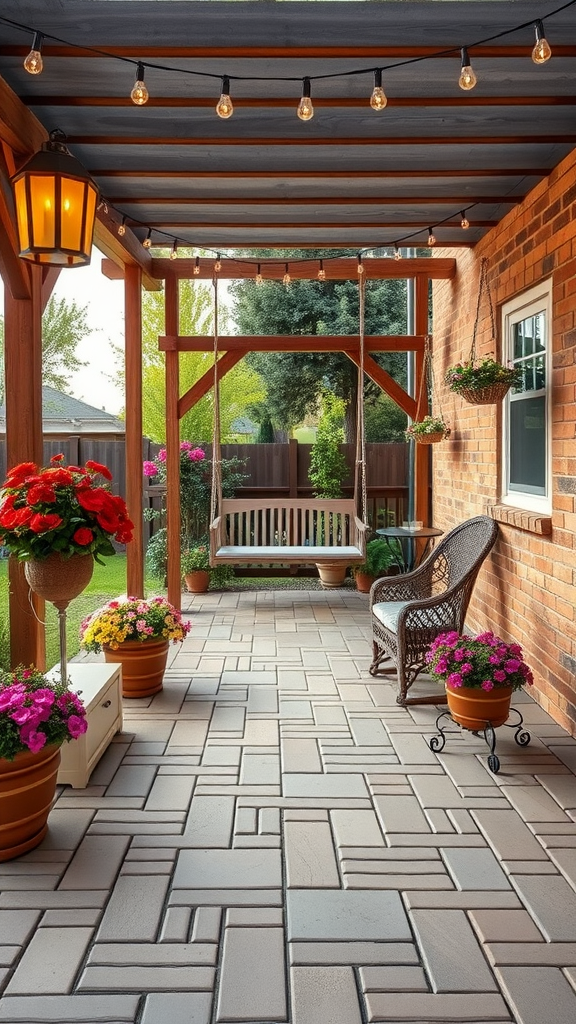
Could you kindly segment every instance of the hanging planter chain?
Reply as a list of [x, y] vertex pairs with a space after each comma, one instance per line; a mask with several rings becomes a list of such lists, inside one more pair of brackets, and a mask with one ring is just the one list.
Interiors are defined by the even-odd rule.
[[[450, 428], [446, 426], [440, 407], [438, 416], [434, 416], [432, 412], [419, 422], [411, 424], [407, 431], [407, 436], [420, 444], [432, 444], [440, 442], [449, 436]], [[428, 399], [429, 397], [431, 410], [438, 393], [436, 386], [432, 356], [430, 348], [430, 337], [428, 334], [425, 339], [424, 352], [424, 366], [420, 381], [417, 409], [428, 408]], [[427, 429], [418, 430], [423, 423]], [[426, 401], [424, 404], [424, 391], [426, 387]]]

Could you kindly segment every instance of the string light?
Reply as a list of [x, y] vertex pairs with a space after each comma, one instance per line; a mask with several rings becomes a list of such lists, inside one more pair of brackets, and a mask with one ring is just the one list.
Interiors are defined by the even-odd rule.
[[42, 46], [44, 35], [39, 32], [34, 32], [33, 43], [30, 51], [23, 62], [23, 66], [27, 72], [33, 75], [41, 74], [43, 68], [43, 61], [41, 53]]
[[214, 268], [213, 268], [215, 273], [219, 273], [222, 269], [221, 256], [218, 252], [216, 260], [214, 264]]
[[255, 280], [256, 285], [261, 286], [263, 283], [263, 278], [261, 272], [261, 265], [259, 262], [257, 266], [257, 271], [256, 275]]
[[175, 238], [173, 242], [172, 249], [170, 253], [170, 259], [173, 260], [177, 259], [178, 255], [177, 248], [177, 239]]
[[466, 91], [473, 89], [477, 83], [477, 78], [470, 63], [467, 47], [462, 47], [461, 52], [461, 71], [459, 81], [460, 88]]
[[323, 262], [321, 258], [317, 277], [320, 282], [324, 282], [326, 279], [326, 273], [324, 269]]
[[402, 255], [399, 248], [398, 243], [395, 243], [394, 246], [394, 258], [397, 262], [398, 261], [402, 259]]
[[126, 220], [126, 215], [123, 215], [122, 218], [121, 222], [118, 227], [117, 232], [118, 236], [124, 236], [126, 232], [126, 228], [125, 224]]
[[142, 244], [145, 249], [150, 249], [151, 247], [152, 242], [151, 241], [151, 237], [152, 229], [149, 228], [146, 237], [143, 241]]
[[99, 203], [98, 202], [97, 209], [98, 211], [102, 209], [105, 214], [108, 214], [109, 210], [108, 206], [105, 200], [101, 199]]
[[193, 271], [194, 276], [198, 276], [200, 272], [200, 265], [199, 256], [196, 256]]
[[311, 94], [310, 77], [303, 77], [303, 84], [302, 95], [297, 110], [297, 114], [300, 119], [304, 121], [307, 121], [312, 119], [314, 115], [314, 110], [311, 98]]
[[362, 255], [359, 253], [357, 256], [357, 271], [358, 275], [363, 275], [364, 273], [364, 267], [362, 261]]
[[376, 69], [374, 72], [374, 87], [370, 99], [370, 105], [374, 110], [379, 111], [383, 110], [387, 105], [387, 98], [382, 87], [382, 69]]
[[461, 219], [460, 225], [463, 230], [467, 230], [470, 226], [469, 220], [467, 219], [465, 211], [461, 211], [460, 213]]
[[543, 21], [537, 20], [534, 25], [535, 35], [535, 44], [531, 53], [532, 61], [536, 64], [544, 64], [550, 59], [552, 52], [550, 47], [544, 35]]
[[285, 272], [283, 278], [283, 284], [286, 286], [290, 285], [291, 279], [289, 271], [289, 265], [287, 262], [285, 265]]
[[149, 98], [149, 93], [144, 81], [144, 65], [140, 61], [137, 65], [136, 80], [131, 92], [130, 96], [134, 104], [141, 106], [147, 102]]
[[234, 108], [229, 94], [230, 92], [230, 81], [228, 76], [223, 76], [222, 81], [222, 90], [220, 98], [216, 106], [216, 111], [219, 117], [226, 119], [232, 116]]
[[429, 230], [428, 241], [428, 246], [434, 246], [436, 243], [436, 238], [433, 232], [433, 228], [429, 226], [428, 232]]

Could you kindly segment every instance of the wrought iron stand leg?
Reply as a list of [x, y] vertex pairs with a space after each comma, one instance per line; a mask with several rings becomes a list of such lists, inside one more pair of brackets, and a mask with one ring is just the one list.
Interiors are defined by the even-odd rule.
[[438, 716], [436, 720], [435, 726], [438, 731], [439, 735], [432, 737], [428, 742], [429, 747], [432, 751], [439, 752], [444, 748], [446, 742], [446, 738], [444, 730], [440, 724], [441, 720], [446, 717], [451, 721], [452, 721], [449, 711], [445, 711]]

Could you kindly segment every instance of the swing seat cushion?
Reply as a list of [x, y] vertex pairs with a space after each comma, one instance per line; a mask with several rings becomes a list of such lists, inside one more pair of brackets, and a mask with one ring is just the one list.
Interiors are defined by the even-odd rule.
[[230, 559], [235, 561], [252, 562], [294, 562], [300, 564], [304, 563], [333, 562], [345, 561], [348, 565], [356, 560], [363, 561], [364, 556], [359, 548], [355, 546], [331, 547], [306, 545], [296, 546], [263, 545], [247, 546], [226, 545], [218, 549], [216, 554], [218, 559]]

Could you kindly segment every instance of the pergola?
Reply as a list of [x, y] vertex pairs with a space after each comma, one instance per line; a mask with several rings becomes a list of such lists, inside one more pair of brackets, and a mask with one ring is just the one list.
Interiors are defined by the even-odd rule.
[[[220, 277], [255, 276], [256, 262], [237, 259], [241, 248], [294, 247], [332, 250], [324, 265], [327, 278], [356, 277], [358, 253], [426, 245], [432, 233], [439, 247], [472, 246], [572, 149], [576, 141], [573, 122], [576, 46], [568, 41], [575, 17], [571, 4], [554, 15], [531, 2], [441, 2], [317, 3], [136, 2], [132, 0], [73, 0], [56, 8], [49, 0], [4, 0], [0, 17], [0, 268], [5, 286], [5, 367], [8, 463], [42, 460], [41, 314], [60, 271], [25, 265], [18, 256], [10, 178], [56, 126], [65, 132], [70, 148], [102, 190], [94, 241], [106, 257], [104, 272], [125, 281], [127, 498], [133, 512], [141, 507], [141, 287], [166, 289], [165, 337], [168, 474], [168, 526], [173, 538], [169, 574], [169, 599], [178, 603], [181, 577], [174, 551], [178, 536], [178, 419], [212, 383], [203, 378], [186, 396], [178, 393], [178, 352], [194, 347], [211, 347], [211, 340], [178, 337], [177, 281], [196, 269], [187, 259], [154, 259], [144, 245], [203, 248], [223, 256]], [[403, 348], [415, 351], [417, 373], [422, 371], [423, 341], [428, 329], [428, 281], [454, 275], [452, 259], [364, 259], [366, 277], [416, 278], [416, 308], [414, 336], [369, 340], [366, 371], [411, 415], [417, 412], [414, 399], [402, 392], [369, 357], [370, 349]], [[28, 603], [26, 584], [17, 567], [11, 567], [12, 653], [13, 661], [44, 661], [42, 629]], [[221, 339], [223, 373], [255, 345], [286, 349], [296, 344], [312, 348], [311, 339]], [[128, 559], [128, 590], [142, 590], [142, 533], [139, 515]], [[539, 67], [530, 60], [536, 18], [543, 18], [554, 60]], [[35, 32], [43, 33], [44, 72], [32, 77], [21, 67]], [[416, 515], [424, 520], [429, 459], [418, 454], [416, 470]], [[472, 93], [457, 88], [464, 45], [480, 82]], [[331, 346], [357, 360], [358, 338], [314, 339], [327, 352]], [[296, 106], [309, 78], [315, 118], [304, 123], [296, 115]], [[235, 114], [223, 121], [213, 108], [228, 78]], [[129, 96], [141, 61], [150, 98], [138, 107]], [[380, 71], [389, 104], [379, 112], [369, 108], [370, 93]], [[290, 261], [291, 277], [316, 277], [319, 260]], [[260, 260], [267, 278], [283, 277], [284, 261]], [[214, 258], [199, 261], [199, 279], [213, 277]]]

